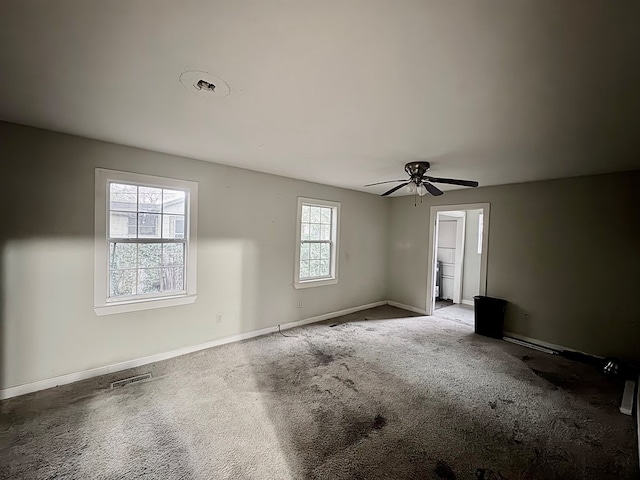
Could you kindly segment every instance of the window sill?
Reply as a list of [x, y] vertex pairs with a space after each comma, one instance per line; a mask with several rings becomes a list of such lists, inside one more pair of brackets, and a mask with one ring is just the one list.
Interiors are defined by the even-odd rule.
[[137, 300], [122, 302], [114, 302], [102, 305], [94, 306], [93, 309], [97, 316], [100, 316], [147, 310], [168, 307], [195, 303], [197, 295], [184, 295], [172, 297], [158, 298], [142, 300]]
[[294, 282], [294, 289], [300, 289], [330, 285], [338, 284], [338, 278], [329, 278], [331, 279], [311, 280], [299, 282]]

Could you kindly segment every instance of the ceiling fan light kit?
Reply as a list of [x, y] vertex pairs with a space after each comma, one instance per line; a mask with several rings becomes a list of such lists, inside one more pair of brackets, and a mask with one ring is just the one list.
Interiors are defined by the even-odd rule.
[[406, 190], [408, 193], [417, 195], [421, 197], [427, 194], [428, 192], [424, 184], [416, 184], [416, 183], [412, 181], [407, 185]]
[[405, 172], [409, 175], [409, 179], [384, 181], [366, 185], [364, 186], [370, 186], [391, 183], [402, 182], [401, 184], [394, 187], [382, 194], [381, 196], [387, 196], [406, 186], [408, 192], [418, 196], [422, 197], [428, 193], [434, 196], [440, 196], [444, 193], [432, 183], [439, 183], [463, 186], [475, 188], [479, 185], [477, 181], [432, 177], [425, 174], [430, 168], [430, 163], [425, 161], [417, 161], [405, 164]]

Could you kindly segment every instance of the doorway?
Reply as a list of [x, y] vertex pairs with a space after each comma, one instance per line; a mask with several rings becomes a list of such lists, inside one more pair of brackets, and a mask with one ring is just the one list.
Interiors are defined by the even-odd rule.
[[473, 325], [474, 314], [473, 309], [474, 295], [486, 295], [487, 257], [489, 214], [489, 203], [431, 207], [429, 231], [428, 267], [426, 310], [428, 315], [434, 315], [467, 324]]

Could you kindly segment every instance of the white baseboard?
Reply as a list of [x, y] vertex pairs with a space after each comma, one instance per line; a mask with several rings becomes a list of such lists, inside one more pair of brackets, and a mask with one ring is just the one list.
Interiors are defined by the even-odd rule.
[[426, 310], [411, 306], [397, 302], [393, 301], [389, 301], [385, 302], [385, 303], [391, 306], [392, 306], [424, 315], [426, 315]]
[[463, 299], [461, 301], [462, 304], [470, 306], [475, 306], [474, 302], [473, 300]]
[[313, 317], [301, 320], [297, 322], [291, 322], [297, 324], [293, 326], [301, 326], [322, 321], [336, 317], [346, 315], [360, 311], [388, 304], [388, 301], [380, 301], [368, 304], [350, 308]]
[[[0, 400], [6, 399], [91, 378], [149, 364], [214, 347], [277, 332], [278, 326], [274, 326], [230, 336], [187, 347], [114, 364], [59, 376], [11, 387], [0, 389]], [[280, 329], [284, 330], [325, 320], [336, 317], [387, 304], [387, 300], [372, 303], [295, 321], [280, 325]]]
[[626, 415], [631, 416], [633, 412], [634, 402], [634, 397], [636, 389], [636, 384], [635, 380], [626, 380], [621, 403], [620, 410], [621, 413]]
[[542, 347], [558, 352], [567, 351], [581, 354], [601, 359], [604, 358], [599, 356], [587, 353], [567, 347], [533, 338], [511, 332], [507, 332], [505, 331], [503, 335], [505, 339], [510, 338], [523, 341], [529, 343], [533, 345]]
[[549, 354], [557, 354], [558, 352], [549, 348], [535, 344], [536, 343], [521, 340], [507, 336], [503, 336], [503, 340], [512, 343], [529, 348]]

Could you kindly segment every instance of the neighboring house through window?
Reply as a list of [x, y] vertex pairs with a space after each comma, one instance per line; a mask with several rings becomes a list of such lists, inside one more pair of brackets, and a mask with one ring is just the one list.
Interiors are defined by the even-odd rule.
[[100, 169], [96, 169], [95, 280], [94, 304], [95, 310], [99, 315], [195, 302], [196, 262], [197, 187], [196, 182]]
[[337, 271], [337, 248], [340, 204], [336, 202], [303, 198], [298, 199], [296, 259], [294, 286], [298, 288], [335, 284], [338, 280]]

